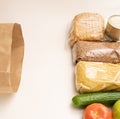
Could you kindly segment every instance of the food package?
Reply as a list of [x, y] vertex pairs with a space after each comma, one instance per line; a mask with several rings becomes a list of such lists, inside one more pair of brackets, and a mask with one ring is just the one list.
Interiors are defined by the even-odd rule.
[[107, 22], [107, 23], [105, 31], [105, 35], [106, 41], [120, 41], [120, 15], [113, 15], [111, 16], [110, 16]]
[[120, 42], [97, 42], [81, 41], [77, 41], [73, 47], [72, 49], [73, 61], [75, 63], [79, 62], [80, 61], [88, 61], [101, 62], [116, 63], [120, 63]]
[[22, 32], [20, 24], [14, 23], [3, 23], [5, 24], [0, 24], [0, 93], [11, 93], [16, 92], [19, 86], [20, 81], [21, 77], [22, 65], [24, 50], [24, 43], [23, 39]]
[[77, 15], [76, 15], [73, 20], [72, 26], [70, 34], [70, 43], [69, 41], [71, 48], [75, 43], [76, 41], [80, 40], [95, 41], [99, 41], [103, 40], [104, 36], [104, 21], [101, 15], [96, 13], [81, 13]]
[[78, 62], [75, 68], [76, 85], [77, 91], [79, 91], [81, 93], [91, 92], [104, 91], [108, 91], [113, 90], [120, 91], [120, 63], [116, 64], [110, 63], [94, 62], [91, 62], [81, 61], [79, 62]]

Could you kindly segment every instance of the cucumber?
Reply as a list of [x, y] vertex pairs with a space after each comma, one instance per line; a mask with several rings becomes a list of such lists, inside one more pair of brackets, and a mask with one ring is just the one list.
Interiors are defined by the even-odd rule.
[[88, 105], [92, 103], [100, 103], [108, 105], [110, 105], [117, 101], [119, 98], [120, 100], [120, 92], [93, 92], [95, 93], [90, 93], [80, 94], [73, 97], [72, 100], [73, 104], [77, 107], [79, 107], [83, 108]]

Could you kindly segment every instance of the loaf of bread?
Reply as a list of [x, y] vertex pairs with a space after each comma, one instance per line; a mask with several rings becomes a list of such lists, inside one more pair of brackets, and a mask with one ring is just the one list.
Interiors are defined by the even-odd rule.
[[102, 91], [106, 91], [115, 90], [120, 91], [120, 63], [116, 64], [109, 63], [95, 62], [89, 62], [81, 61], [79, 62], [78, 62], [75, 69], [76, 85], [77, 91], [78, 91], [82, 93], [91, 92]]
[[95, 41], [99, 41], [103, 39], [104, 37], [104, 21], [101, 15], [100, 15], [96, 13], [81, 13], [77, 15], [76, 15], [74, 19], [73, 18], [73, 22], [70, 35], [70, 46], [73, 46], [74, 45], [76, 41], [80, 40]]
[[88, 61], [101, 62], [116, 63], [120, 63], [120, 42], [97, 42], [81, 41], [77, 41], [73, 47], [72, 49], [73, 61], [75, 63], [79, 62], [80, 61]]

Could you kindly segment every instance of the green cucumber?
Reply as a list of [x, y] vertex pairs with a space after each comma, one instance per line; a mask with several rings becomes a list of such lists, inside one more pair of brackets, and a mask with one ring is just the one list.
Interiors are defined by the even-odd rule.
[[81, 107], [82, 108], [90, 104], [95, 103], [100, 103], [108, 105], [110, 104], [110, 105], [117, 101], [119, 98], [120, 100], [120, 92], [93, 92], [95, 93], [90, 93], [80, 94], [73, 97], [72, 100], [73, 104], [77, 107]]

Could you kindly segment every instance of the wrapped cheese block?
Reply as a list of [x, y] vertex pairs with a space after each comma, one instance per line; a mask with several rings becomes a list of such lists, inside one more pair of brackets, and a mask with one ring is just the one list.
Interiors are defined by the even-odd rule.
[[120, 63], [116, 64], [109, 63], [95, 62], [89, 62], [81, 61], [77, 63], [75, 70], [76, 81], [76, 85], [77, 91], [79, 91], [81, 93], [91, 92], [102, 91], [108, 91], [113, 90], [120, 91]]
[[70, 35], [70, 46], [73, 46], [74, 45], [76, 41], [81, 40], [95, 41], [99, 41], [103, 40], [104, 36], [104, 21], [101, 15], [100, 15], [96, 13], [81, 13], [77, 15], [76, 15], [74, 19], [73, 18], [73, 22]]
[[77, 41], [75, 45], [73, 46], [72, 50], [73, 58], [73, 62], [76, 63], [81, 60], [84, 61], [88, 61], [101, 62], [116, 63], [120, 63], [120, 42], [97, 42], [81, 41]]

